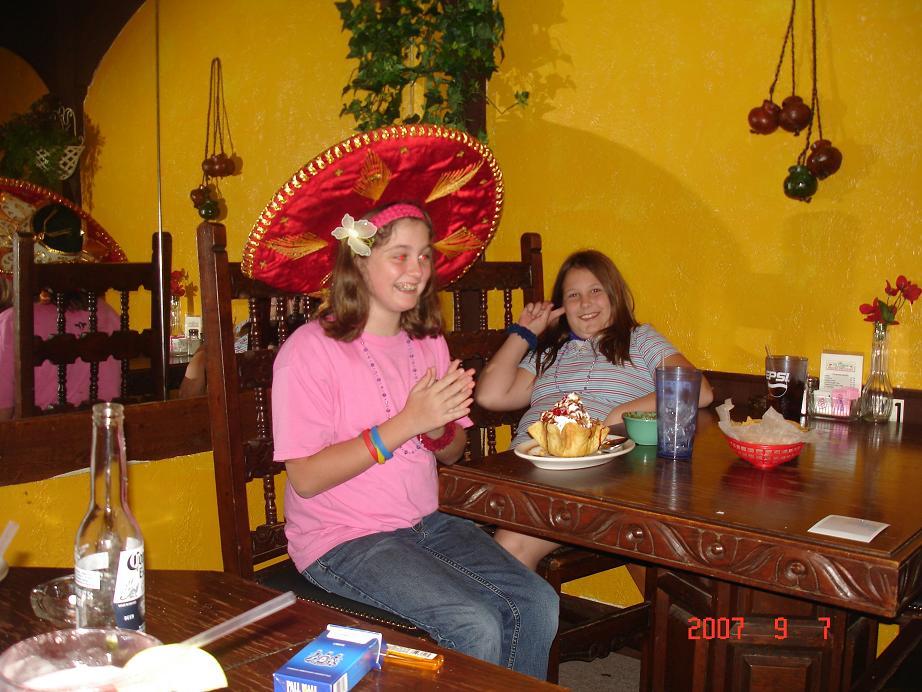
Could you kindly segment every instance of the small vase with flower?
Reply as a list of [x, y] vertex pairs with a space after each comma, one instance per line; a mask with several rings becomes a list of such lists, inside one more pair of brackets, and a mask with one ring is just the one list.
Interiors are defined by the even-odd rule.
[[188, 279], [188, 273], [183, 269], [171, 271], [170, 278], [170, 349], [172, 353], [184, 353], [186, 349], [186, 343], [181, 305], [181, 298], [186, 295], [186, 286]]
[[861, 400], [862, 415], [866, 420], [877, 423], [889, 421], [893, 405], [893, 388], [889, 377], [888, 366], [889, 347], [888, 338], [888, 328], [899, 324], [896, 318], [901, 307], [907, 302], [911, 305], [922, 295], [922, 288], [900, 274], [892, 287], [888, 279], [885, 286], [886, 299], [882, 301], [875, 297], [872, 303], [860, 305], [859, 310], [865, 316], [865, 320], [874, 324], [871, 351], [871, 365], [868, 377], [862, 389]]

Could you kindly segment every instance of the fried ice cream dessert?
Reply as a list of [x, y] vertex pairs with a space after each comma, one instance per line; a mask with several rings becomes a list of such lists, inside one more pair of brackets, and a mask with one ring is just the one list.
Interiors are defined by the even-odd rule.
[[559, 457], [577, 457], [590, 455], [596, 452], [608, 435], [609, 428], [600, 421], [591, 419], [577, 393], [570, 393], [559, 401], [552, 409], [543, 413], [538, 421], [528, 427], [528, 432], [549, 455]]

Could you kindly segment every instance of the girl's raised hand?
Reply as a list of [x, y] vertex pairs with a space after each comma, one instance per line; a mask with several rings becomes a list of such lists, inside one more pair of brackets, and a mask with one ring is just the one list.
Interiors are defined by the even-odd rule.
[[474, 386], [473, 369], [465, 370], [460, 367], [460, 361], [454, 360], [443, 377], [436, 380], [434, 369], [430, 367], [410, 391], [405, 407], [401, 412], [412, 424], [415, 434], [421, 434], [436, 429], [468, 414], [473, 400], [472, 391]]
[[523, 310], [518, 322], [523, 327], [527, 328], [535, 334], [540, 335], [549, 325], [557, 320], [565, 311], [563, 307], [554, 309], [552, 303], [547, 301], [536, 303], [528, 303]]

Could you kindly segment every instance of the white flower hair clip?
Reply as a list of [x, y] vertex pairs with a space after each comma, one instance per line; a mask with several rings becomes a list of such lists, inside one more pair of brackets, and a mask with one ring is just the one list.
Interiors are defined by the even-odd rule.
[[350, 248], [354, 254], [368, 257], [371, 253], [371, 246], [374, 241], [374, 236], [378, 229], [374, 224], [367, 220], [361, 219], [357, 221], [349, 214], [342, 216], [341, 225], [334, 229], [332, 233], [333, 237], [339, 240], [346, 239]]

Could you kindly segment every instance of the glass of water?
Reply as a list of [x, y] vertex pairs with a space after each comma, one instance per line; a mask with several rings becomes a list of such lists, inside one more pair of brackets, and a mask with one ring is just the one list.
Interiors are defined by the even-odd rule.
[[657, 456], [669, 459], [690, 459], [696, 428], [702, 374], [700, 370], [692, 368], [675, 366], [661, 366], [655, 371], [657, 410]]

